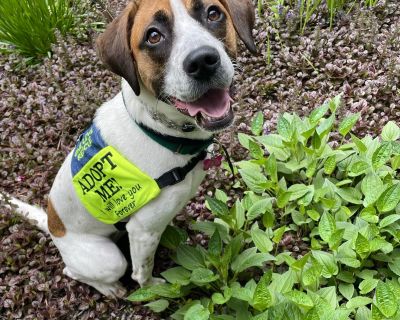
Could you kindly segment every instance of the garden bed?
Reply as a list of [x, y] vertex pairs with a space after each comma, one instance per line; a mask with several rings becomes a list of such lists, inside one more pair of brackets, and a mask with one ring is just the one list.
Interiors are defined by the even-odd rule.
[[[243, 50], [237, 61], [235, 109], [237, 113], [235, 125], [218, 139], [228, 147], [234, 161], [247, 157], [237, 140], [237, 132], [250, 133], [250, 121], [258, 111], [262, 111], [266, 120], [265, 133], [275, 130], [278, 115], [284, 112], [294, 112], [305, 116], [326, 100], [343, 93], [341, 114], [361, 112], [361, 119], [354, 130], [362, 136], [368, 133], [378, 135], [382, 127], [390, 120], [400, 123], [400, 6], [393, 0], [369, 10], [355, 8], [350, 14], [338, 16], [334, 28], [330, 31], [328, 18], [322, 16], [307, 28], [305, 34], [301, 36], [291, 29], [290, 18], [277, 29], [264, 17], [258, 17], [255, 34], [260, 54], [253, 57]], [[119, 91], [120, 80], [104, 68], [97, 58], [93, 42], [96, 35], [94, 30], [86, 42], [77, 42], [72, 39], [63, 40], [54, 50], [53, 56], [37, 66], [25, 66], [19, 56], [0, 54], [0, 149], [0, 189], [27, 201], [43, 206], [52, 182], [64, 158], [72, 148], [79, 134], [90, 122], [97, 107]], [[144, 307], [127, 302], [106, 299], [90, 287], [72, 280], [62, 275], [63, 263], [49, 237], [3, 208], [0, 213], [0, 319], [159, 319]], [[210, 213], [204, 206], [205, 195], [212, 195], [217, 187], [233, 197], [232, 181], [223, 170], [211, 170], [196, 197], [177, 218], [177, 225], [187, 228], [192, 219], [209, 219]], [[170, 264], [164, 253], [157, 256], [155, 272], [159, 273]], [[189, 230], [192, 241], [202, 244], [206, 241], [201, 234]], [[119, 10], [115, 1], [108, 1], [111, 14]], [[104, 19], [99, 12], [92, 19]], [[127, 283], [133, 289], [136, 285]]]

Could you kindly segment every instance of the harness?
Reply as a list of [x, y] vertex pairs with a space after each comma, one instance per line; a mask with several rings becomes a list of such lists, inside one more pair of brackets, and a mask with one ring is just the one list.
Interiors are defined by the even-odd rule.
[[113, 147], [106, 144], [101, 135], [100, 131], [94, 123], [79, 137], [73, 153], [71, 164], [71, 170], [73, 178], [73, 184], [79, 198], [91, 215], [102, 222], [108, 224], [113, 224], [120, 230], [126, 226], [123, 220], [130, 216], [157, 197], [163, 188], [174, 185], [184, 180], [187, 174], [194, 169], [199, 162], [205, 159], [207, 154], [205, 150], [213, 143], [213, 138], [206, 140], [195, 140], [162, 135], [142, 124], [136, 123], [145, 134], [160, 145], [175, 153], [193, 156], [185, 166], [174, 168], [156, 178], [151, 177], [142, 171], [134, 164], [128, 160]]

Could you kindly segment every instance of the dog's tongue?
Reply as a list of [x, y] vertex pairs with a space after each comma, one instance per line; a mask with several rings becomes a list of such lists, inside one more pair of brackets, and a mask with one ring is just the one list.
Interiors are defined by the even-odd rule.
[[228, 89], [211, 89], [204, 95], [196, 101], [192, 102], [184, 102], [177, 100], [175, 102], [177, 108], [187, 110], [191, 117], [196, 115], [200, 112], [209, 116], [213, 118], [219, 118], [225, 115], [230, 107], [231, 98]]

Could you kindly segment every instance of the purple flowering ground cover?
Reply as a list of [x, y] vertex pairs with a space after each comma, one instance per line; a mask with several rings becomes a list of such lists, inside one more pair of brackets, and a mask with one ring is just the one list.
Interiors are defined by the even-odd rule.
[[[219, 138], [228, 148], [234, 160], [243, 159], [246, 155], [236, 139], [237, 132], [249, 133], [249, 121], [255, 113], [262, 110], [267, 121], [265, 132], [273, 131], [279, 112], [294, 112], [306, 114], [327, 99], [343, 92], [342, 116], [349, 112], [361, 112], [361, 119], [356, 128], [358, 134], [377, 134], [388, 120], [400, 121], [400, 6], [396, 0], [382, 1], [372, 10], [355, 9], [349, 14], [338, 15], [334, 28], [330, 31], [328, 17], [322, 14], [314, 19], [304, 35], [300, 36], [295, 29], [295, 13], [283, 18], [278, 26], [268, 19], [268, 12], [259, 18], [254, 32], [260, 52], [258, 56], [250, 56], [243, 49], [237, 60], [235, 108], [237, 113], [236, 124]], [[55, 48], [52, 57], [35, 66], [25, 66], [19, 56], [0, 54], [0, 189], [32, 203], [43, 206], [55, 174], [80, 133], [90, 122], [97, 107], [119, 91], [119, 79], [104, 68], [97, 58], [94, 43], [97, 32], [89, 29], [86, 41], [63, 38]], [[0, 208], [0, 319], [159, 319], [144, 307], [120, 300], [116, 301], [105, 298], [94, 290], [62, 275], [63, 263], [49, 237], [7, 210]], [[224, 189], [232, 198], [236, 196], [228, 175], [221, 170], [211, 170], [196, 196], [176, 218], [177, 225], [189, 229], [190, 220], [213, 218], [204, 207], [204, 195], [211, 195], [216, 188]], [[157, 253], [155, 274], [166, 268], [170, 263], [165, 250]], [[288, 249], [305, 250], [294, 236], [282, 239], [282, 245]], [[119, 2], [109, 0], [106, 10], [113, 15], [124, 5]], [[190, 230], [191, 242], [204, 244], [206, 240], [202, 235]], [[104, 8], [92, 7], [96, 14], [89, 19], [105, 20]], [[136, 285], [126, 280], [126, 284], [133, 290]]]

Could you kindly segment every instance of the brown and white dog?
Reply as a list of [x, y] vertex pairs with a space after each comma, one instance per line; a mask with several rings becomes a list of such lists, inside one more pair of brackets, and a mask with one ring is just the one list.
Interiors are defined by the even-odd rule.
[[[136, 123], [141, 123], [162, 135], [200, 140], [209, 139], [213, 134], [229, 126], [234, 119], [229, 92], [234, 74], [234, 68], [230, 58], [234, 58], [237, 50], [237, 34], [251, 52], [256, 50], [252, 37], [252, 30], [254, 23], [254, 9], [250, 0], [132, 0], [119, 17], [113, 21], [99, 38], [97, 43], [100, 56], [113, 72], [123, 77], [122, 91], [110, 101], [102, 105], [97, 112], [93, 122], [99, 129], [104, 140], [151, 177], [157, 177], [177, 166], [185, 166], [193, 156], [171, 152], [144, 134]], [[65, 263], [64, 274], [79, 281], [89, 284], [105, 295], [113, 297], [122, 297], [127, 293], [119, 281], [127, 267], [127, 260], [110, 237], [118, 230], [114, 226], [102, 223], [89, 214], [78, 198], [72, 183], [71, 168], [72, 152], [66, 159], [57, 175], [49, 196], [49, 206], [47, 212], [14, 199], [12, 200], [27, 217], [35, 220], [40, 228], [49, 232]], [[126, 227], [129, 237], [133, 269], [132, 278], [142, 286], [163, 281], [152, 277], [154, 255], [162, 233], [173, 218], [195, 193], [204, 176], [202, 165], [198, 164], [181, 183], [163, 189], [158, 197], [129, 218]], [[181, 129], [188, 125], [192, 130]]]

